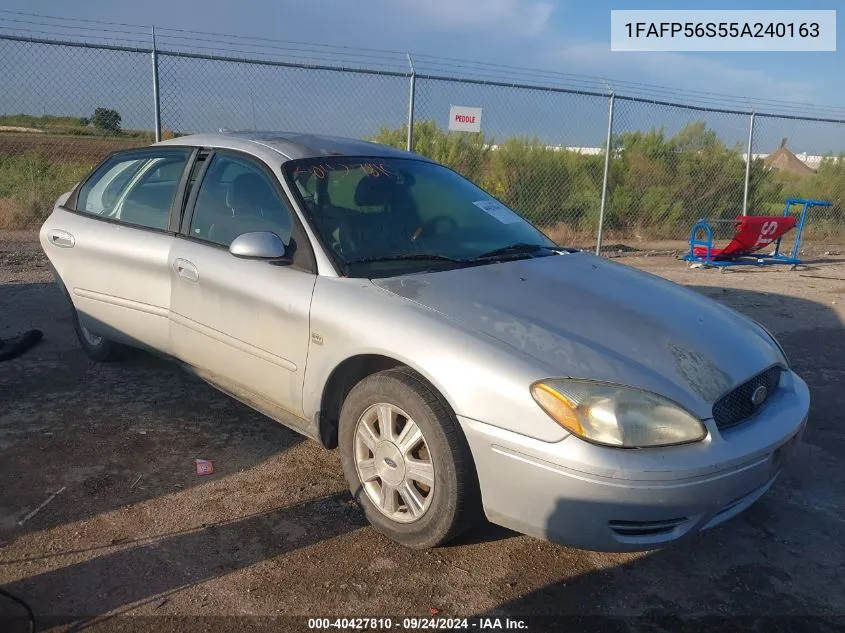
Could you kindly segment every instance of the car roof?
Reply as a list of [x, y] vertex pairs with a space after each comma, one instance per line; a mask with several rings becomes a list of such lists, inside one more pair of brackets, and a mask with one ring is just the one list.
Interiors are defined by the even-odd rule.
[[273, 150], [289, 160], [330, 156], [353, 156], [409, 158], [428, 160], [419, 155], [376, 143], [343, 137], [291, 132], [226, 131], [226, 132], [197, 134], [179, 137], [158, 143], [156, 145], [185, 145], [224, 148], [249, 151], [253, 149], [266, 148]]

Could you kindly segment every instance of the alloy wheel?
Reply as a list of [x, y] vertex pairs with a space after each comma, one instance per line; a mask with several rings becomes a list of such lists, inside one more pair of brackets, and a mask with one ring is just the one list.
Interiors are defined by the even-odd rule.
[[430, 507], [434, 492], [434, 467], [426, 440], [420, 428], [402, 409], [387, 403], [377, 403], [366, 409], [358, 420], [354, 435], [354, 452], [356, 469], [360, 481], [367, 495], [379, 511], [392, 520], [403, 523], [409, 523], [419, 520]]

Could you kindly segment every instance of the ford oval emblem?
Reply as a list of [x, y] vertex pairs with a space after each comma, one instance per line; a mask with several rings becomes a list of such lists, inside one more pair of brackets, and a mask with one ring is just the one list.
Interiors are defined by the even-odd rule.
[[385, 456], [384, 460], [385, 464], [390, 468], [393, 469], [397, 468], [397, 463], [393, 460]]
[[768, 395], [768, 390], [765, 386], [761, 385], [756, 388], [752, 393], [751, 400], [754, 406], [760, 406], [766, 399]]

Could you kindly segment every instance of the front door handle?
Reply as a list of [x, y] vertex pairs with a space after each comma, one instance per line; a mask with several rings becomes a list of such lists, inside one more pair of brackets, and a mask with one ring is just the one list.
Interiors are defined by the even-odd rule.
[[75, 244], [75, 239], [73, 235], [65, 231], [57, 229], [51, 229], [47, 234], [49, 242], [54, 245], [63, 248], [72, 248]]
[[173, 263], [173, 267], [177, 274], [186, 279], [193, 282], [198, 282], [198, 271], [195, 265], [189, 261], [178, 257]]

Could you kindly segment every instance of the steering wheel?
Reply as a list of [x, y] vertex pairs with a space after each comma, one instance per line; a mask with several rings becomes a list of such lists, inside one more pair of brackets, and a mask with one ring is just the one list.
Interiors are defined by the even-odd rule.
[[436, 226], [441, 222], [445, 222], [449, 224], [449, 231], [453, 230], [457, 228], [457, 224], [455, 220], [452, 216], [444, 215], [440, 215], [432, 218], [423, 223], [412, 235], [412, 240], [414, 241], [421, 237], [430, 231], [431, 228]]

